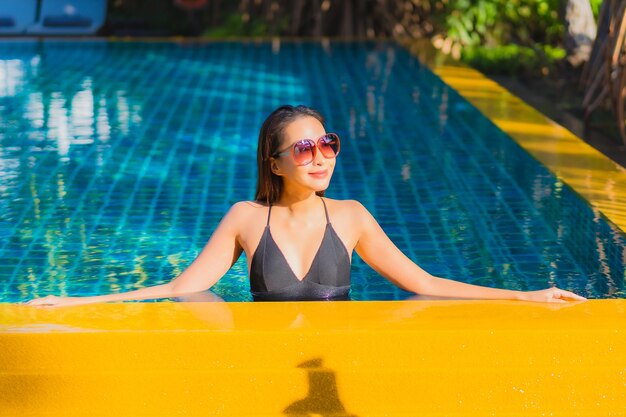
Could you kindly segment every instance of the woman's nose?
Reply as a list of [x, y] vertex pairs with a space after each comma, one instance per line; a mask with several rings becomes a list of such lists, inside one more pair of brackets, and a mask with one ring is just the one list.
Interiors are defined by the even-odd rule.
[[314, 164], [317, 165], [321, 165], [323, 164], [323, 160], [325, 159], [321, 152], [319, 148], [317, 148], [315, 153], [315, 157], [313, 161]]

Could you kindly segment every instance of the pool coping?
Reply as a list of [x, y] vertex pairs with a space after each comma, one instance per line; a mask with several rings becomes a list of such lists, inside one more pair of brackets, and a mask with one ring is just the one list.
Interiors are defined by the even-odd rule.
[[603, 154], [565, 128], [541, 113], [490, 78], [478, 71], [438, 51], [427, 41], [403, 40], [398, 43], [403, 46], [424, 65], [467, 100], [492, 122], [564, 183], [568, 185], [596, 211], [623, 232], [626, 232], [626, 169]]
[[[47, 309], [0, 304], [0, 401], [7, 415], [82, 417], [88, 409], [90, 415], [192, 416], [293, 415], [425, 416], [528, 415], [578, 416], [599, 415], [626, 416], [626, 410], [615, 406], [626, 401], [626, 300], [599, 300], [562, 304], [498, 301], [439, 301], [230, 303], [111, 303]], [[286, 413], [287, 407], [304, 406], [309, 413]]]

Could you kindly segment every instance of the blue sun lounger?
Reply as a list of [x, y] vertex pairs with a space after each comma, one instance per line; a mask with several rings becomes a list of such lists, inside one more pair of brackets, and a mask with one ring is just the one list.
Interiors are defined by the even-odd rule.
[[40, 9], [38, 21], [28, 27], [26, 32], [29, 34], [44, 35], [78, 35], [82, 34], [86, 35], [93, 34], [104, 24], [107, 6], [107, 0], [40, 0]]
[[0, 35], [8, 34], [15, 35], [24, 34], [29, 26], [33, 24], [36, 18], [37, 6], [37, 0], [0, 0]]

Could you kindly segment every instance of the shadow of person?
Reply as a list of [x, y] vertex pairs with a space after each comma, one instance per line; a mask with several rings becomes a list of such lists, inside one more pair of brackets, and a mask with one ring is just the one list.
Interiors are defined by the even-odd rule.
[[357, 417], [354, 415], [348, 414], [340, 400], [337, 388], [335, 374], [332, 370], [323, 368], [321, 358], [316, 358], [300, 363], [297, 367], [307, 369], [309, 387], [308, 396], [300, 400], [294, 402], [285, 408], [283, 414], [293, 417], [306, 417], [314, 415], [318, 416], [337, 417]]

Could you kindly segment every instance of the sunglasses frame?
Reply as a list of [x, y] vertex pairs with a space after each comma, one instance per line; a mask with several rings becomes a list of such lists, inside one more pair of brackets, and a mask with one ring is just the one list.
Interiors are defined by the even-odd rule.
[[[289, 147], [282, 151], [278, 151], [272, 155], [274, 157], [278, 157], [287, 155], [291, 154], [294, 161], [296, 161], [295, 150], [298, 145], [304, 142], [308, 142], [313, 143], [314, 146], [311, 147], [313, 155], [311, 161], [301, 164], [297, 164], [302, 167], [311, 163], [315, 160], [318, 149], [324, 157], [328, 159], [336, 158], [340, 151], [340, 140], [339, 136], [335, 133], [330, 132], [320, 136], [317, 140], [307, 139], [303, 139], [296, 142]], [[337, 144], [337, 150], [333, 157], [326, 157], [322, 151], [321, 152], [320, 143], [322, 139], [329, 136], [334, 136]]]

